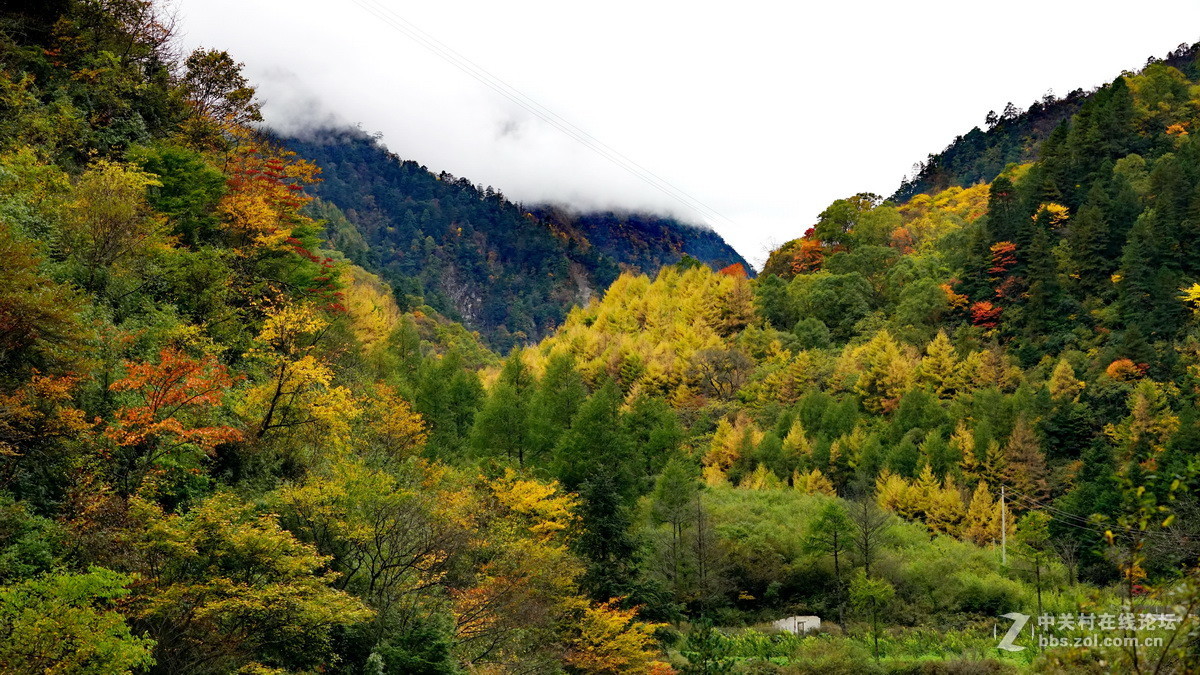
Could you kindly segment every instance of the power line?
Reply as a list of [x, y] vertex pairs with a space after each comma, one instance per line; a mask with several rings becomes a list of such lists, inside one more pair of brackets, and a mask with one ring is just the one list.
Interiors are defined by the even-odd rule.
[[1107, 532], [1119, 533], [1150, 538], [1162, 537], [1169, 538], [1168, 534], [1164, 532], [1150, 531], [1120, 526], [1107, 526], [1101, 525], [1089, 519], [1053, 506], [1042, 503], [1030, 496], [1010, 489], [1009, 493], [1015, 496], [1023, 502], [1026, 507], [1044, 511], [1054, 520], [1060, 524], [1080, 529], [1089, 530], [1103, 535]]
[[507, 99], [619, 167], [709, 220], [722, 220], [732, 225], [737, 225], [729, 218], [555, 113], [432, 36], [375, 0], [352, 0], [359, 6], [391, 27]]

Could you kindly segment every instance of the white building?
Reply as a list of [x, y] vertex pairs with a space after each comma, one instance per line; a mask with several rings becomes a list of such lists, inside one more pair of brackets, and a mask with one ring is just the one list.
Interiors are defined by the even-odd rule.
[[821, 622], [820, 618], [816, 616], [793, 616], [775, 621], [771, 624], [775, 629], [788, 632], [795, 634], [803, 634], [810, 631], [815, 631], [820, 628]]

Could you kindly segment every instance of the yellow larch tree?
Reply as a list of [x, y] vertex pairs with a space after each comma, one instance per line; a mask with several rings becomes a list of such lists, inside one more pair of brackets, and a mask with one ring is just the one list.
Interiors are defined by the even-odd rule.
[[737, 487], [744, 489], [761, 490], [777, 489], [783, 487], [782, 482], [774, 473], [763, 464], [759, 462], [754, 471], [744, 477]]
[[876, 478], [876, 501], [880, 507], [898, 513], [906, 513], [910, 501], [909, 494], [910, 488], [907, 482], [900, 476], [885, 468]]
[[980, 468], [980, 476], [985, 480], [994, 485], [999, 485], [1007, 482], [1008, 470], [1007, 458], [998, 441], [992, 439], [987, 443], [984, 459]]
[[991, 348], [972, 352], [962, 361], [962, 383], [972, 389], [981, 389], [994, 386], [1003, 391], [1010, 391], [1016, 388], [1021, 380], [1021, 370], [1008, 362], [999, 350]]
[[723, 419], [719, 422], [707, 452], [704, 457], [705, 475], [707, 479], [714, 469], [724, 475], [742, 456], [744, 449], [757, 447], [764, 435], [745, 414], [738, 414], [733, 420]]
[[961, 386], [960, 364], [952, 344], [944, 331], [939, 330], [938, 335], [926, 346], [926, 354], [921, 360], [918, 370], [918, 381], [930, 387], [938, 398], [944, 400], [952, 398]]
[[887, 413], [894, 410], [904, 392], [911, 388], [914, 378], [914, 364], [886, 330], [881, 331], [866, 344], [854, 351], [854, 357], [862, 363], [862, 370], [854, 386], [855, 392], [861, 396], [865, 409], [875, 413]]
[[828, 472], [831, 478], [838, 486], [844, 486], [858, 465], [862, 455], [862, 451], [868, 440], [864, 425], [858, 424], [850, 433], [845, 434], [834, 440], [830, 447]]
[[766, 392], [778, 402], [787, 405], [793, 404], [813, 388], [816, 378], [813, 355], [806, 351], [802, 351], [786, 362], [784, 366], [767, 377], [763, 383]]
[[662, 269], [653, 280], [643, 275], [622, 274], [609, 288], [601, 299], [592, 301], [588, 306], [573, 309], [555, 335], [540, 344], [536, 357], [544, 360], [557, 350], [567, 350], [575, 356], [579, 371], [591, 386], [608, 376], [618, 380], [630, 391], [639, 383], [643, 385], [638, 391], [663, 395], [673, 402], [691, 406], [700, 392], [699, 387], [688, 387], [688, 372], [697, 352], [705, 350], [727, 350], [732, 337], [749, 323], [753, 311], [746, 279], [714, 272], [703, 266], [684, 270], [671, 266]]
[[1006, 483], [1019, 492], [1032, 498], [1039, 499], [1046, 495], [1047, 489], [1046, 477], [1047, 471], [1040, 441], [1030, 422], [1023, 416], [1018, 418], [1004, 450], [1006, 468], [1005, 473]]
[[654, 632], [665, 625], [637, 620], [637, 608], [620, 609], [618, 597], [608, 601], [585, 608], [579, 623], [579, 633], [571, 643], [566, 656], [566, 663], [574, 671], [583, 673], [613, 675], [664, 675], [674, 672], [668, 665], [660, 660]]
[[960, 490], [952, 475], [947, 475], [941, 485], [931, 496], [930, 502], [926, 508], [925, 524], [934, 531], [952, 535], [957, 535], [961, 530], [962, 522], [965, 516], [965, 510]]
[[950, 445], [960, 456], [959, 464], [964, 476], [970, 480], [975, 480], [979, 479], [980, 469], [979, 463], [975, 450], [975, 442], [974, 437], [967, 425], [965, 420], [960, 420], [950, 440]]
[[1143, 380], [1138, 383], [1129, 399], [1129, 414], [1119, 422], [1107, 424], [1104, 433], [1115, 442], [1125, 460], [1132, 459], [1141, 462], [1148, 468], [1152, 469], [1157, 457], [1180, 424], [1179, 417], [1171, 411], [1168, 401], [1168, 388], [1150, 380]]
[[1056, 365], [1052, 373], [1048, 386], [1052, 398], [1056, 400], [1063, 400], [1072, 401], [1077, 400], [1081, 391], [1085, 387], [1085, 383], [1077, 379], [1074, 371], [1066, 359], [1062, 357]]
[[781, 446], [783, 457], [787, 465], [793, 466], [801, 463], [810, 458], [812, 453], [812, 445], [800, 421], [795, 419], [790, 427], [787, 435], [783, 438]]
[[997, 503], [993, 498], [986, 482], [981, 480], [977, 484], [972, 496], [964, 518], [962, 533], [963, 538], [978, 545], [987, 545], [999, 538], [998, 519], [999, 512]]
[[815, 468], [807, 473], [803, 473], [797, 470], [793, 472], [792, 478], [793, 488], [806, 494], [822, 494], [832, 496], [836, 496], [836, 491], [832, 482], [821, 472], [819, 468]]
[[908, 492], [909, 499], [905, 515], [910, 518], [926, 519], [938, 498], [941, 487], [929, 464], [925, 464], [912, 484]]

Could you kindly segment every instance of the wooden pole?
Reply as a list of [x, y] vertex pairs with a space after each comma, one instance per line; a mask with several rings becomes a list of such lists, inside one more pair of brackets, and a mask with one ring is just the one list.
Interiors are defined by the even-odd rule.
[[1005, 487], [1002, 483], [1001, 488], [1001, 501], [1002, 539], [1002, 564], [1007, 565], [1006, 549], [1007, 531], [1007, 522], [1005, 496]]

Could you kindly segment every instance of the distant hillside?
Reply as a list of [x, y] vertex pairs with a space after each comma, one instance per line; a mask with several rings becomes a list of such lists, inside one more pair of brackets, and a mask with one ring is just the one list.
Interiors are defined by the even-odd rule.
[[618, 261], [623, 268], [652, 275], [663, 266], [678, 263], [684, 254], [705, 262], [716, 270], [739, 263], [747, 270], [751, 269], [750, 265], [714, 231], [679, 221], [673, 218], [638, 212], [619, 213], [611, 211], [575, 213], [558, 206], [544, 205], [530, 209], [537, 219], [555, 231], [567, 233], [581, 240], [585, 240], [599, 252]]
[[445, 172], [437, 175], [415, 162], [400, 159], [371, 136], [356, 130], [325, 130], [280, 141], [321, 167], [323, 180], [313, 192], [339, 210], [316, 214], [325, 219], [346, 219], [330, 232], [333, 239], [361, 238], [355, 260], [380, 272], [411, 305], [425, 302], [480, 333], [493, 346], [500, 349], [541, 338], [562, 322], [571, 306], [582, 303], [612, 283], [623, 268], [653, 274], [664, 265], [676, 263], [686, 253], [717, 268], [745, 261], [713, 232], [682, 224], [672, 219], [640, 214], [602, 214], [572, 215], [561, 209], [524, 207], [505, 198], [502, 193]]
[[[891, 202], [902, 203], [921, 193], [931, 194], [953, 186], [966, 187], [981, 182], [991, 182], [1008, 164], [1029, 162], [1038, 158], [1040, 146], [1060, 124], [1074, 116], [1085, 103], [1107, 89], [1103, 88], [1087, 92], [1078, 88], [1061, 99], [1049, 94], [1022, 111], [1010, 102], [1001, 113], [989, 112], [986, 122], [987, 131], [977, 127], [958, 137], [942, 151], [928, 156], [926, 160], [918, 164], [913, 175], [904, 181], [891, 198]], [[1158, 62], [1177, 69], [1190, 79], [1196, 79], [1200, 74], [1196, 59], [1200, 49], [1197, 45], [1184, 44], [1161, 59], [1151, 57], [1146, 65]]]

